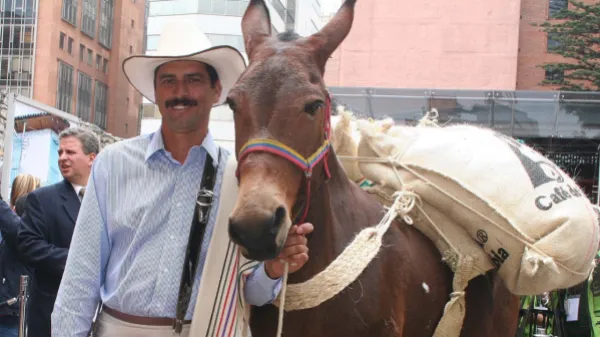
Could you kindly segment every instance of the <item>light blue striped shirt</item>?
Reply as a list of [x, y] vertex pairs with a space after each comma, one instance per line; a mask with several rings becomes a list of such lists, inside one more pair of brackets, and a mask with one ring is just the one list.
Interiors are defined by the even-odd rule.
[[[207, 152], [216, 164], [220, 162], [214, 190], [219, 192], [226, 162], [229, 153], [223, 148], [218, 159], [218, 148], [209, 132], [202, 145], [192, 147], [183, 165], [174, 160], [170, 153], [165, 150], [161, 131], [152, 134], [121, 141], [103, 149], [95, 160], [75, 228], [64, 273], [52, 316], [52, 336], [87, 336], [99, 300], [110, 308], [133, 315], [149, 317], [174, 317], [175, 313], [182, 269], [196, 198]], [[245, 294], [247, 301], [254, 305], [263, 305], [276, 299], [282, 282], [268, 278], [261, 263], [248, 279]], [[202, 245], [201, 255], [186, 319], [191, 319], [205, 258], [216, 217], [219, 193], [213, 198], [213, 205]]]

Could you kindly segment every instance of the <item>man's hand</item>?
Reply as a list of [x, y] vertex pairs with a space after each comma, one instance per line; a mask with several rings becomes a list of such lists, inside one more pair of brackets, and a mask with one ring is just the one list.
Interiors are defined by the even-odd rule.
[[283, 276], [284, 272], [284, 262], [288, 262], [289, 266], [288, 272], [292, 273], [300, 269], [308, 260], [308, 251], [306, 235], [312, 232], [315, 229], [311, 223], [305, 223], [298, 225], [293, 225], [290, 229], [284, 248], [280, 254], [276, 259], [265, 262], [265, 269], [268, 276], [273, 279], [277, 279]]

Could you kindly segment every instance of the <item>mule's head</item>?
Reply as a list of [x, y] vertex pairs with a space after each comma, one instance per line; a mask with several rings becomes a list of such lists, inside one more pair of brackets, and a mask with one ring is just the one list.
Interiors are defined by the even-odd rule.
[[[325, 129], [329, 118], [326, 111], [329, 98], [323, 79], [326, 61], [348, 34], [352, 24], [355, 0], [349, 0], [344, 3], [335, 17], [320, 31], [309, 37], [302, 37], [290, 32], [272, 36], [270, 17], [265, 3], [261, 0], [251, 0], [242, 21], [242, 27], [246, 50], [250, 61], [249, 66], [229, 93], [227, 101], [234, 113], [236, 136], [236, 150], [238, 154], [239, 194], [236, 205], [230, 218], [229, 233], [232, 240], [240, 246], [243, 254], [249, 259], [264, 260], [276, 258], [285, 243], [297, 202], [297, 197], [304, 187], [305, 173], [288, 158], [265, 151], [244, 151], [245, 145], [260, 139], [264, 147], [271, 141], [280, 145], [279, 149], [287, 147], [306, 159], [321, 148], [326, 138]], [[321, 167], [315, 167], [315, 176]]]

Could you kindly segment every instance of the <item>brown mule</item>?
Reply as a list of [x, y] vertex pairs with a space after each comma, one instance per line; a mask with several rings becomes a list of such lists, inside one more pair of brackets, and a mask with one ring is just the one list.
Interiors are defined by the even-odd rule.
[[[353, 20], [355, 0], [347, 0], [336, 15], [320, 32], [305, 38], [289, 32], [272, 37], [269, 14], [263, 0], [251, 0], [243, 19], [242, 28], [250, 64], [228, 96], [228, 102], [234, 114], [238, 158], [239, 196], [230, 220], [229, 231], [232, 240], [239, 245], [244, 256], [258, 261], [277, 258], [296, 214], [313, 223], [315, 228], [308, 241], [310, 259], [303, 268], [289, 277], [290, 284], [306, 281], [326, 268], [363, 228], [379, 224], [385, 209], [373, 198], [349, 180], [334, 153], [327, 146], [330, 113], [329, 98], [323, 79], [325, 64], [332, 53], [349, 33]], [[340, 294], [312, 309], [286, 312], [282, 335], [287, 337], [423, 337], [432, 335], [441, 317], [451, 291], [452, 273], [443, 262], [439, 252], [429, 239], [411, 226], [396, 221], [383, 237], [384, 244], [378, 255], [358, 278]], [[497, 284], [495, 273], [473, 279], [467, 289], [467, 312], [461, 337], [514, 336], [515, 327], [495, 321], [493, 315], [497, 313], [507, 317], [518, 316], [518, 310], [497, 299], [512, 296], [501, 283]], [[276, 335], [278, 316], [276, 306], [252, 307], [251, 320], [252, 335], [256, 337], [272, 337]], [[312, 155], [316, 156], [314, 161], [301, 162]], [[498, 333], [492, 329], [506, 329]]]

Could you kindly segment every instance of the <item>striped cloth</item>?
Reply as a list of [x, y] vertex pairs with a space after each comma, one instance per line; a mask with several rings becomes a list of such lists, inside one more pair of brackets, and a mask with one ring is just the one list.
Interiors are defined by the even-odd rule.
[[237, 246], [230, 241], [227, 230], [228, 219], [232, 211], [237, 198], [238, 188], [235, 173], [237, 163], [234, 156], [230, 156], [226, 165], [222, 183], [217, 216], [213, 234], [210, 243], [199, 288], [190, 332], [190, 336], [199, 337], [240, 337], [245, 336], [248, 328], [249, 306], [245, 303], [242, 288], [246, 279], [257, 265], [257, 262], [247, 260], [241, 255]]

